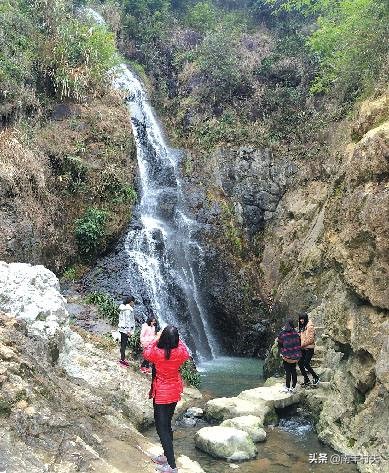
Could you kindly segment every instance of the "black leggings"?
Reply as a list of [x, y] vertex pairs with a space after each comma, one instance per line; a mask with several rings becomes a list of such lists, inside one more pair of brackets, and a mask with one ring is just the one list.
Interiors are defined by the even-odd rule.
[[290, 389], [290, 383], [292, 379], [292, 387], [295, 388], [297, 383], [297, 374], [296, 367], [297, 363], [289, 363], [285, 361], [283, 361], [283, 365], [285, 370], [286, 376], [286, 387]]
[[154, 401], [154, 418], [157, 432], [161, 442], [164, 452], [164, 453], [171, 468], [176, 468], [176, 464], [175, 459], [173, 445], [173, 432], [171, 427], [171, 423], [177, 402], [172, 403], [168, 404], [156, 404]]
[[124, 361], [125, 359], [125, 353], [129, 337], [127, 334], [120, 332], [121, 336], [121, 341], [120, 352], [121, 360]]
[[304, 382], [309, 382], [308, 372], [309, 373], [313, 376], [313, 379], [317, 379], [318, 377], [317, 375], [310, 365], [310, 362], [312, 357], [314, 353], [314, 349], [312, 348], [305, 348], [300, 351], [302, 351], [302, 355], [299, 361], [299, 367], [304, 378]]

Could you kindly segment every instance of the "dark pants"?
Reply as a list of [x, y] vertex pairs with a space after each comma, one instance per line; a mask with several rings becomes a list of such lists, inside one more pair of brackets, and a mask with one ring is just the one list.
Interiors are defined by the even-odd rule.
[[176, 402], [168, 404], [156, 404], [154, 401], [154, 418], [157, 432], [161, 442], [164, 452], [164, 453], [171, 468], [176, 468], [176, 464], [174, 455], [173, 444], [173, 432], [171, 427], [171, 423], [175, 408], [177, 403]]
[[289, 363], [285, 361], [283, 361], [283, 365], [285, 370], [286, 376], [286, 387], [290, 389], [290, 383], [292, 379], [292, 388], [296, 387], [297, 381], [297, 374], [296, 367], [297, 363]]
[[127, 334], [120, 332], [121, 334], [121, 341], [120, 352], [121, 360], [124, 361], [125, 359], [125, 353], [128, 342], [129, 337]]
[[302, 351], [302, 355], [299, 361], [299, 367], [304, 378], [304, 382], [309, 382], [309, 378], [308, 373], [310, 373], [313, 377], [313, 379], [317, 379], [318, 377], [317, 375], [310, 365], [310, 362], [314, 353], [314, 349], [312, 348], [305, 348], [300, 351]]

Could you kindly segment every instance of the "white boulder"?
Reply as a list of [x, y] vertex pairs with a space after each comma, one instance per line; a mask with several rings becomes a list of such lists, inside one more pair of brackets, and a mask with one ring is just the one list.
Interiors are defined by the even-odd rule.
[[256, 457], [257, 450], [251, 438], [248, 433], [231, 427], [216, 426], [214, 427], [205, 427], [199, 430], [195, 435], [195, 444], [197, 448], [215, 457], [226, 459], [229, 461], [242, 461], [251, 459]]
[[4, 262], [0, 262], [0, 309], [7, 313], [14, 315], [18, 319], [23, 319], [27, 322], [29, 332], [33, 334], [45, 334], [50, 337], [54, 335], [60, 327], [68, 324], [68, 314], [65, 307], [66, 301], [59, 291], [59, 283], [57, 277], [49, 270], [41, 265], [33, 266], [29, 264], [21, 263], [14, 263], [8, 264]]
[[222, 398], [216, 398], [207, 402], [206, 407], [206, 417], [221, 421], [228, 419], [242, 416], [253, 415], [260, 418], [261, 424], [265, 425], [273, 421], [276, 417], [275, 411], [271, 406], [267, 405], [265, 401], [259, 399], [254, 402], [236, 397], [227, 398], [226, 396]]
[[237, 397], [242, 400], [252, 403], [263, 403], [270, 408], [282, 408], [287, 407], [300, 401], [300, 393], [298, 392], [293, 394], [280, 392], [280, 390], [283, 386], [283, 384], [279, 383], [271, 386], [265, 386], [243, 391]]
[[230, 427], [247, 432], [250, 436], [253, 442], [262, 442], [266, 440], [266, 433], [259, 417], [251, 415], [246, 416], [242, 416], [231, 419], [228, 419], [222, 422], [221, 427]]

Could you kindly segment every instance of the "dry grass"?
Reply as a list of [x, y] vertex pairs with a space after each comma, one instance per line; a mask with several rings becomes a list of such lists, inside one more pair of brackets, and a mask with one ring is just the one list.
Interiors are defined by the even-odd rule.
[[81, 106], [70, 105], [68, 113], [64, 119], [25, 124], [7, 129], [0, 134], [0, 230], [3, 237], [0, 243], [0, 258], [9, 261], [25, 261], [44, 264], [58, 273], [78, 259], [78, 250], [74, 237], [74, 223], [90, 207], [105, 208], [111, 215], [108, 224], [105, 246], [116, 239], [126, 227], [131, 214], [131, 203], [118, 201], [115, 190], [133, 184], [135, 169], [135, 148], [127, 111], [118, 95], [108, 95]]

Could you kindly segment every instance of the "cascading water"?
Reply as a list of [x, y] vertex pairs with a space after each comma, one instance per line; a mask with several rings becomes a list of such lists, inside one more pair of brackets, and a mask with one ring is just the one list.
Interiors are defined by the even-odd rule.
[[139, 169], [141, 200], [135, 211], [137, 222], [128, 233], [125, 244], [129, 260], [128, 282], [132, 292], [139, 300], [145, 301], [153, 310], [162, 324], [175, 324], [193, 353], [199, 360], [213, 358], [217, 353], [217, 345], [208, 322], [196, 281], [198, 276], [202, 259], [202, 248], [193, 236], [197, 224], [187, 215], [180, 178], [179, 165], [180, 153], [168, 147], [140, 82], [124, 63], [115, 70], [114, 87], [124, 92], [129, 107], [136, 144]]
[[[189, 217], [182, 188], [179, 168], [180, 152], [168, 147], [141, 83], [124, 63], [113, 70], [113, 87], [124, 93], [129, 110], [136, 144], [139, 173], [140, 201], [134, 212], [134, 218], [125, 241], [125, 260], [128, 267], [127, 282], [131, 292], [140, 304], [154, 312], [162, 325], [173, 324], [177, 326], [181, 335], [194, 356], [200, 361], [214, 358], [217, 354], [217, 344], [207, 319], [207, 315], [197, 283], [203, 262], [202, 248], [194, 237], [199, 225]], [[83, 14], [100, 26], [105, 24], [104, 19], [95, 11], [89, 8], [82, 8]]]

